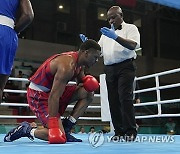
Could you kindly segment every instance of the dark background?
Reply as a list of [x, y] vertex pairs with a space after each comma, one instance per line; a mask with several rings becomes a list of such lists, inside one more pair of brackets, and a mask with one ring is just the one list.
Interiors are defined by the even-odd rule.
[[[145, 56], [164, 58], [178, 60], [180, 60], [180, 50], [179, 52], [180, 45], [179, 40], [180, 42], [180, 11], [177, 9], [164, 6], [142, 0], [129, 0], [129, 4], [127, 0], [119, 0], [115, 1], [111, 0], [31, 0], [35, 15], [33, 23], [19, 36], [28, 39], [56, 43], [71, 45], [76, 45], [80, 44], [80, 40], [77, 36], [81, 33], [85, 34], [90, 38], [97, 40], [99, 40], [100, 34], [99, 29], [104, 26], [109, 26], [106, 20], [98, 20], [98, 10], [101, 9], [107, 10], [113, 5], [120, 5], [122, 9], [124, 14], [124, 18], [125, 22], [130, 23], [136, 24], [136, 21], [139, 21], [140, 25], [136, 25], [141, 33], [141, 46], [143, 50], [142, 54]], [[57, 9], [60, 4], [65, 5], [63, 10]]]

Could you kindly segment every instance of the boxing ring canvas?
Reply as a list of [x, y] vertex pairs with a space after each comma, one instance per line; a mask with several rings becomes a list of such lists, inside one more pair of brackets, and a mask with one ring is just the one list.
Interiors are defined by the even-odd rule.
[[[103, 144], [95, 148], [91, 144], [88, 140], [89, 136], [85, 134], [76, 134], [75, 136], [82, 139], [84, 141], [80, 143], [74, 143], [70, 142], [65, 144], [48, 144], [47, 142], [36, 139], [33, 141], [31, 141], [27, 138], [22, 138], [16, 141], [12, 142], [3, 142], [3, 138], [4, 136], [2, 133], [0, 136], [0, 149], [1, 153], [8, 154], [43, 154], [41, 153], [50, 154], [72, 154], [76, 153], [81, 154], [90, 154], [92, 153], [97, 154], [101, 153], [106, 154], [125, 154], [123, 153], [130, 154], [153, 154], [151, 153], [158, 154], [179, 154], [180, 152], [179, 146], [180, 144], [180, 136], [176, 135], [170, 137], [173, 139], [161, 141], [161, 137], [169, 137], [166, 135], [167, 136], [158, 135], [154, 136], [157, 140], [153, 142], [148, 140], [138, 140], [135, 142], [108, 142], [106, 139], [107, 135], [104, 135], [105, 140]], [[150, 135], [138, 135], [138, 138], [142, 138], [141, 139], [150, 137]]]

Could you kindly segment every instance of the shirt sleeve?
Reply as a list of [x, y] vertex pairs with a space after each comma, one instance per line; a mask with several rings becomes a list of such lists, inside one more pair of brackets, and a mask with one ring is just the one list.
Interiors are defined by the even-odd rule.
[[100, 40], [98, 42], [99, 46], [100, 44], [101, 50], [101, 56], [103, 56], [103, 35], [101, 35]]
[[129, 28], [128, 33], [128, 34], [127, 38], [131, 40], [136, 42], [137, 44], [135, 49], [139, 48], [140, 46], [140, 34], [137, 27], [134, 25], [133, 25]]
[[102, 48], [103, 44], [103, 37], [102, 39], [103, 36], [101, 34], [100, 41], [99, 39], [98, 43]]

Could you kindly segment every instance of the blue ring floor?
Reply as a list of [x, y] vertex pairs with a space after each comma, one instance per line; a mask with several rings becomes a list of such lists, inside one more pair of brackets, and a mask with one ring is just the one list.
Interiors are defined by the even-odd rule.
[[93, 145], [89, 141], [89, 135], [84, 134], [82, 135], [78, 134], [74, 134], [75, 137], [80, 138], [84, 141], [82, 142], [77, 143], [69, 142], [65, 143], [67, 144], [48, 144], [48, 142], [43, 141], [36, 139], [33, 141], [31, 141], [27, 138], [20, 138], [20, 139], [13, 142], [3, 142], [4, 134], [0, 134], [0, 152], [3, 154], [43, 154], [41, 153], [50, 154], [91, 154], [89, 153], [98, 154], [125, 154], [123, 153], [130, 154], [173, 154], [175, 153], [180, 154], [180, 135], [168, 136], [169, 135], [142, 134], [138, 135], [135, 141], [136, 142], [109, 142], [109, 137], [113, 135], [103, 135], [104, 139], [104, 142], [99, 144], [96, 148], [92, 146]]

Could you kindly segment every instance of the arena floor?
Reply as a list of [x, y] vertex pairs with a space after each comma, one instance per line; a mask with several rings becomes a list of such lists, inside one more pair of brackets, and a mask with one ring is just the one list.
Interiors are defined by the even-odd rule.
[[82, 135], [76, 134], [75, 136], [82, 139], [84, 141], [81, 143], [77, 143], [55, 144], [49, 144], [46, 142], [36, 139], [33, 141], [31, 141], [27, 138], [22, 138], [16, 141], [7, 143], [3, 142], [3, 138], [4, 136], [2, 133], [0, 136], [0, 149], [1, 153], [8, 154], [63, 154], [88, 154], [92, 153], [103, 154], [125, 154], [123, 153], [130, 154], [175, 154], [175, 153], [179, 154], [180, 152], [180, 136], [178, 135], [173, 136], [161, 135], [138, 135], [136, 141], [136, 142], [127, 143], [123, 142], [108, 142], [108, 136], [111, 136], [109, 135], [103, 135], [104, 139], [105, 139], [103, 143], [99, 146], [95, 148], [90, 144], [88, 135]]

